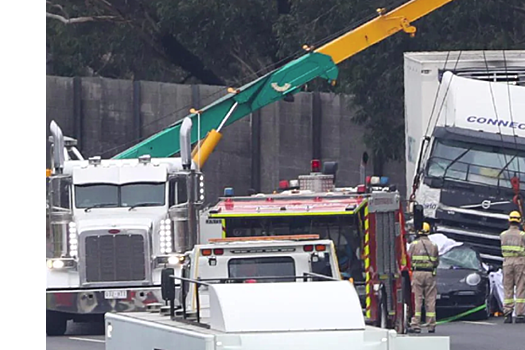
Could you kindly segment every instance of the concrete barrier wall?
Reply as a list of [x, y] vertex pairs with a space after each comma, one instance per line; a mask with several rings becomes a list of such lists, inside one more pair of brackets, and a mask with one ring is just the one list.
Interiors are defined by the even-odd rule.
[[[294, 178], [309, 171], [311, 158], [318, 157], [323, 161], [338, 161], [337, 185], [354, 185], [359, 181], [359, 164], [362, 153], [366, 150], [362, 140], [363, 128], [352, 122], [353, 111], [350, 96], [321, 93], [298, 93], [292, 103], [283, 101], [267, 106], [260, 111], [223, 129], [223, 137], [218, 147], [208, 160], [203, 170], [207, 180], [207, 200], [213, 203], [222, 193], [224, 187], [233, 187], [236, 194], [243, 195], [252, 187], [265, 193], [277, 188], [279, 180]], [[225, 94], [223, 87], [170, 84], [157, 82], [120, 80], [100, 78], [72, 78], [47, 76], [46, 141], [49, 134], [49, 123], [54, 119], [62, 128], [65, 135], [77, 138], [81, 152], [86, 157], [98, 155], [109, 158], [187, 115], [191, 107], [200, 108]], [[385, 171], [404, 195], [405, 185], [404, 165], [400, 162], [392, 162], [385, 165]], [[48, 152], [47, 163], [49, 167], [49, 144], [45, 141]], [[370, 163], [369, 172], [373, 169]]]

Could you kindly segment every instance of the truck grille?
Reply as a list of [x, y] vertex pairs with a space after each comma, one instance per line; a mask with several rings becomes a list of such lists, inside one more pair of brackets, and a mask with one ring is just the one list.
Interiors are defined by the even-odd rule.
[[112, 235], [90, 236], [86, 237], [85, 242], [85, 254], [86, 282], [136, 281], [141, 281], [146, 279], [144, 237], [141, 235], [127, 235]]

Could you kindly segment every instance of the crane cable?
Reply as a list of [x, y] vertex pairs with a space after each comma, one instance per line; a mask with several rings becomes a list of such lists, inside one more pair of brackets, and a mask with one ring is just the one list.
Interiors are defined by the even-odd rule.
[[[510, 180], [511, 185], [514, 192], [513, 202], [517, 205], [521, 215], [523, 218], [523, 201], [521, 197], [520, 190], [520, 180], [518, 176], [513, 176]], [[497, 110], [496, 104], [491, 82], [489, 80], [489, 86], [493, 105], [497, 123], [501, 142], [504, 142], [498, 115]], [[513, 119], [511, 105], [510, 91], [510, 87], [507, 81], [507, 91], [509, 99], [509, 103], [511, 123], [513, 123]], [[517, 141], [515, 132], [513, 127], [512, 130], [515, 142], [516, 152], [516, 157], [518, 153]], [[488, 63], [486, 58], [485, 51], [483, 51], [483, 55], [487, 73], [489, 73]], [[504, 60], [506, 76], [508, 78], [506, 59], [505, 53], [504, 55]], [[505, 164], [503, 168], [508, 165], [511, 165], [507, 161], [507, 155], [503, 153], [505, 160]], [[507, 170], [508, 175], [510, 175], [510, 170]], [[518, 162], [519, 165], [519, 159]]]
[[[520, 166], [520, 162], [518, 157], [517, 164], [517, 168], [518, 166], [517, 172], [518, 176], [516, 176], [516, 171], [514, 175], [510, 180], [514, 193], [513, 201], [518, 207], [520, 213], [523, 218], [523, 200], [520, 193], [520, 173], [521, 175]], [[511, 120], [512, 125], [513, 123], [513, 119], [511, 98], [509, 82], [507, 80], [507, 91], [509, 107], [509, 113]], [[507, 62], [505, 52], [505, 50], [502, 50], [504, 60], [505, 70], [505, 76], [508, 80], [508, 73]], [[515, 144], [516, 152], [516, 156], [518, 156], [519, 148], [518, 150], [517, 137], [513, 127], [512, 130]]]

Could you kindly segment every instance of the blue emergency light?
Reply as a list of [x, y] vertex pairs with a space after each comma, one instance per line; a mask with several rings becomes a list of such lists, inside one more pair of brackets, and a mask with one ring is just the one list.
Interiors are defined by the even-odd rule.
[[387, 185], [389, 181], [389, 178], [387, 177], [381, 177], [380, 180], [380, 184], [383, 185]]
[[233, 188], [229, 187], [228, 187], [224, 189], [224, 196], [226, 197], [230, 197], [234, 195], [234, 191]]

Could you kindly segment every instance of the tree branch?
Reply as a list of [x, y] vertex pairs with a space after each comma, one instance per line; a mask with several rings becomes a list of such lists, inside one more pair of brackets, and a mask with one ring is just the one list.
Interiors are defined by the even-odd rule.
[[46, 3], [50, 6], [58, 9], [67, 17], [69, 17], [68, 13], [67, 13], [61, 5], [52, 3], [51, 1], [46, 1]]
[[46, 12], [46, 17], [49, 18], [57, 20], [65, 24], [69, 24], [82, 23], [98, 21], [109, 21], [114, 20], [118, 17], [112, 16], [87, 16], [85, 17], [67, 18], [59, 15]]

